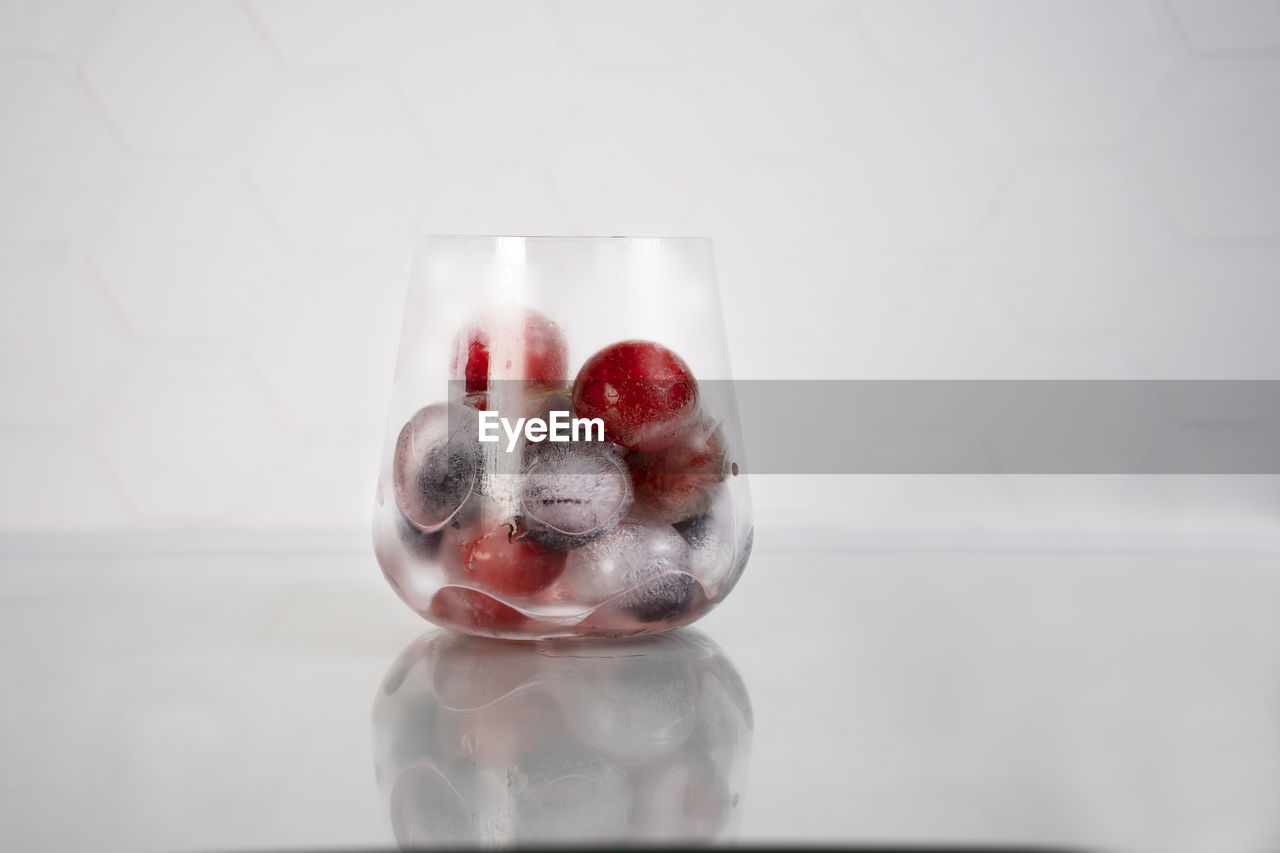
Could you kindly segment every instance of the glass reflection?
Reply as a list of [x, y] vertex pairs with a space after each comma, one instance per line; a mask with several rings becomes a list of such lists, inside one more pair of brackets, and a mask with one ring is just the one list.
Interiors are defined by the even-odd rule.
[[400, 846], [617, 841], [662, 842], [727, 840], [735, 834], [742, 808], [752, 727], [750, 700], [741, 678], [722, 651], [699, 631], [682, 630], [624, 642], [581, 640], [529, 644], [434, 632], [415, 641], [400, 654], [383, 681], [374, 705], [374, 763], [379, 786]]

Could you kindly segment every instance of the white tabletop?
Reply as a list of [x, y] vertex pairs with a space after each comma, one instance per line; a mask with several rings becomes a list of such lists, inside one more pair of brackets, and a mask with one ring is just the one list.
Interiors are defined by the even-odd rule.
[[[696, 626], [722, 648], [745, 682], [753, 712], [748, 773], [736, 823], [738, 841], [1002, 843], [1115, 849], [1246, 851], [1280, 846], [1280, 564], [1276, 555], [902, 552], [808, 553], [758, 552], [730, 600]], [[4, 679], [0, 847], [31, 850], [184, 850], [394, 846], [388, 805], [375, 782], [370, 713], [383, 678], [401, 651], [430, 628], [396, 600], [367, 553], [212, 556], [12, 557], [0, 561], [0, 614]]]

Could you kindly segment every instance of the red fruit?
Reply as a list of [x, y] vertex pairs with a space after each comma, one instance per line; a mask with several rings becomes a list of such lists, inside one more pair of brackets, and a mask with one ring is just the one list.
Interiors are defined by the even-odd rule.
[[476, 590], [455, 586], [445, 586], [436, 593], [431, 604], [432, 615], [439, 624], [465, 632], [474, 631], [489, 634], [500, 635], [510, 633], [522, 633], [534, 624], [533, 620], [514, 608], [490, 596]]
[[559, 326], [543, 314], [524, 307], [501, 307], [490, 310], [463, 329], [455, 339], [452, 378], [464, 383], [469, 402], [483, 409], [487, 402], [485, 395], [493, 380], [524, 380], [537, 387], [552, 388], [566, 385], [568, 373], [567, 341]]
[[564, 570], [567, 554], [563, 552], [550, 551], [528, 538], [512, 539], [512, 527], [503, 523], [471, 538], [459, 538], [454, 540], [455, 553], [467, 579], [478, 587], [493, 594], [518, 596], [532, 594], [550, 585]]
[[655, 451], [630, 453], [626, 460], [631, 473], [636, 506], [644, 509], [663, 521], [675, 524], [702, 514], [709, 508], [718, 485], [727, 475], [727, 461], [721, 431], [704, 421], [696, 424], [669, 446]]
[[699, 397], [697, 383], [687, 364], [674, 352], [656, 343], [632, 340], [610, 345], [589, 358], [578, 374], [573, 387], [573, 401], [576, 413], [579, 417], [603, 419], [606, 438], [625, 447], [642, 451], [656, 450], [669, 445], [691, 426], [697, 417]]

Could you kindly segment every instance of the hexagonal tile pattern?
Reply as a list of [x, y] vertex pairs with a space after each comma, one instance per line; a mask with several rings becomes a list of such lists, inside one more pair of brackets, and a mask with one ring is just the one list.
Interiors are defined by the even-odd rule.
[[969, 64], [985, 54], [997, 30], [1005, 21], [1014, 4], [1007, 0], [969, 0], [961, 4], [946, 0], [852, 0], [853, 11], [868, 32], [878, 54], [896, 71], [913, 75], [937, 73]]
[[527, 4], [481, 0], [472, 3], [424, 6], [424, 19], [415, 23], [419, 39], [400, 68], [400, 86], [413, 121], [430, 151], [447, 156], [470, 158], [517, 159], [530, 156], [562, 121], [573, 101], [573, 75], [564, 57], [552, 48], [545, 21]]
[[1088, 337], [1136, 321], [1140, 297], [1154, 298], [1157, 264], [1169, 246], [1123, 170], [1112, 164], [1072, 164], [1043, 169], [1020, 178], [1000, 201], [983, 242], [995, 285], [1011, 307], [1013, 316], [1031, 339]]
[[1175, 65], [1169, 46], [1160, 37], [1144, 9], [1132, 0], [1084, 0], [1068, 3], [1051, 0], [1028, 0], [1017, 4], [998, 50], [996, 86], [1017, 125], [1032, 146], [1045, 149], [1092, 149], [1120, 145], [1132, 134], [1140, 115]]
[[834, 155], [844, 151], [860, 129], [858, 122], [867, 90], [875, 76], [868, 50], [857, 41], [853, 18], [844, 4], [830, 0], [801, 0], [784, 5], [727, 3], [714, 5], [716, 20], [690, 61], [691, 76], [722, 148], [734, 156], [768, 158]]
[[[998, 193], [1006, 184], [1021, 154], [990, 94], [980, 86], [960, 83], [949, 86], [881, 88], [867, 95], [857, 120], [858, 130], [846, 144], [844, 157], [825, 169], [798, 161], [783, 185], [770, 187], [772, 175], [782, 176], [785, 171], [756, 165], [735, 171], [723, 181], [723, 200], [718, 203], [718, 223], [737, 233], [756, 226], [786, 232], [794, 222], [808, 221], [808, 231], [830, 232], [826, 242], [812, 248], [821, 258], [834, 245], [856, 246], [859, 252], [951, 250], [965, 248], [979, 231]], [[804, 206], [797, 209], [798, 192], [805, 196]], [[839, 264], [847, 263], [847, 253], [841, 253]]]
[[[260, 493], [259, 508], [271, 527], [295, 530], [323, 530], [346, 529], [365, 524], [373, 509], [376, 484], [380, 468], [381, 430], [365, 430], [357, 431], [292, 431], [286, 443], [272, 460], [273, 481]], [[385, 413], [385, 405], [377, 411]]]
[[867, 242], [902, 249], [960, 249], [969, 244], [987, 216], [995, 197], [1007, 182], [1020, 153], [995, 102], [983, 86], [961, 83], [880, 91], [858, 120], [861, 130], [847, 148], [848, 157], [830, 177], [847, 195], [847, 201], [857, 212], [857, 231]]
[[451, 234], [558, 234], [574, 232], [549, 179], [542, 170], [518, 164], [492, 163], [432, 162], [428, 163], [424, 183], [427, 188], [421, 200], [423, 210], [418, 222], [418, 233]]
[[60, 43], [65, 21], [66, 7], [71, 4], [56, 2], [34, 3], [29, 0], [0, 0], [0, 51], [30, 54], [48, 53], [54, 51]]
[[232, 0], [188, 0], [179, 4], [163, 0], [132, 0], [123, 4], [90, 49], [84, 65], [84, 75], [106, 113], [131, 147], [146, 152], [215, 153], [230, 150], [249, 137], [272, 108], [279, 83], [270, 50], [241, 4]]
[[208, 358], [174, 357], [161, 362], [143, 364], [129, 375], [115, 401], [105, 413], [96, 435], [96, 445], [107, 467], [134, 506], [149, 523], [170, 526], [207, 526], [252, 527], [260, 524], [255, 499], [271, 476], [281, 440], [278, 423], [255, 375], [244, 366]]
[[92, 234], [111, 210], [126, 182], [127, 166], [123, 153], [84, 90], [73, 80], [64, 79], [45, 63], [20, 60], [0, 60], [0, 238], [83, 240]]
[[868, 378], [911, 378], [928, 377], [969, 378], [998, 374], [1000, 346], [1008, 344], [1011, 335], [995, 321], [986, 306], [989, 288], [986, 272], [972, 255], [917, 255], [902, 253], [875, 255], [859, 253], [849, 279], [867, 284], [852, 290], [850, 310], [837, 321], [848, 329], [850, 334], [839, 336], [842, 344], [856, 352], [855, 362], [865, 365], [860, 374]]
[[249, 0], [249, 6], [283, 60], [291, 66], [337, 68], [369, 68], [395, 61], [395, 47], [410, 43], [412, 36], [403, 25], [407, 3], [402, 0]]
[[426, 155], [387, 86], [367, 78], [342, 78], [298, 90], [256, 146], [249, 170], [250, 179], [261, 194], [265, 207], [292, 246], [316, 250], [369, 250], [401, 239], [410, 232], [423, 194], [420, 179]]
[[[805, 313], [805, 347], [776, 347], [759, 345], [777, 336], [779, 298], [800, 306], [831, 305], [831, 293], [858, 279], [858, 265], [866, 259], [862, 253], [849, 250], [845, 209], [838, 204], [843, 194], [805, 165], [791, 162], [763, 165], [754, 163], [728, 170], [713, 201], [715, 256], [736, 379], [841, 378], [860, 375], [841, 351], [857, 335], [858, 316], [852, 312], [816, 310]], [[838, 244], [846, 247], [835, 260], [825, 254], [823, 247]]]
[[1275, 0], [1167, 0], [1185, 36], [1194, 49], [1209, 52], [1228, 52], [1272, 49], [1280, 47], [1280, 3]]
[[[1274, 377], [1280, 348], [1271, 329], [1280, 257], [1280, 112], [1280, 4], [1273, 0], [862, 0], [594, 2], [590, 0], [0, 0], [0, 379], [9, 393], [0, 407], [1, 531], [365, 528], [381, 442], [413, 232], [537, 233], [692, 232], [712, 235], [738, 377]], [[1241, 531], [1275, 509], [1275, 494], [1223, 486], [1173, 519], [1139, 487], [1009, 495], [1006, 484], [887, 480], [883, 483], [835, 481], [761, 499], [772, 527], [847, 526], [852, 500], [857, 531], [1080, 528], [1158, 530], [1172, 524]], [[800, 307], [801, 321], [779, 324], [779, 299]]]
[[397, 254], [385, 259], [360, 258], [337, 264], [308, 263], [300, 266], [286, 288], [278, 288], [273, 300], [263, 306], [264, 321], [251, 347], [253, 357], [288, 426], [318, 433], [363, 428], [379, 435], [389, 403], [406, 285], [409, 279], [408, 265]]
[[114, 0], [0, 0], [0, 54], [59, 56], [67, 51], [100, 24], [104, 13], [108, 11]]
[[33, 533], [70, 534], [117, 529], [132, 522], [133, 516], [120, 493], [89, 445], [90, 421], [78, 428], [59, 434], [0, 434], [0, 479], [6, 486], [0, 490], [0, 533], [28, 534]]
[[0, 399], [0, 424], [7, 426], [58, 425], [81, 426], [90, 408], [105, 401], [105, 386], [113, 383], [123, 336], [120, 322], [93, 283], [86, 265], [62, 253], [53, 255], [0, 249], [0, 384], [6, 391]]
[[613, 82], [606, 91], [590, 101], [565, 129], [549, 173], [577, 228], [601, 233], [634, 234], [708, 233], [707, 198], [715, 184], [714, 162], [703, 141], [697, 108], [675, 81], [640, 79]]
[[550, 7], [554, 16], [567, 35], [572, 48], [591, 66], [606, 68], [653, 68], [674, 66], [685, 60], [709, 34], [708, 24], [712, 19], [710, 4], [688, 3], [681, 0], [653, 0], [643, 3], [600, 3], [595, 0], [552, 0]]
[[1269, 58], [1205, 71], [1165, 107], [1166, 111], [1153, 123], [1148, 144], [1151, 168], [1158, 190], [1180, 230], [1190, 236], [1204, 238], [1280, 238], [1280, 61]]
[[1161, 269], [1159, 307], [1145, 314], [1145, 320], [1130, 331], [1131, 344], [1156, 377], [1176, 379], [1280, 379], [1280, 340], [1275, 333], [1275, 318], [1280, 316], [1280, 287], [1276, 287], [1280, 260], [1280, 247], [1201, 247], [1181, 246], [1170, 253]]
[[93, 244], [90, 257], [107, 291], [133, 329], [143, 335], [222, 336], [246, 333], [256, 324], [256, 308], [265, 294], [275, 291], [287, 270], [286, 261], [246, 184], [235, 175], [219, 169], [157, 168], [128, 193], [106, 228]]
[[[979, 262], [950, 253], [917, 253], [895, 243], [896, 232], [875, 221], [881, 209], [881, 193], [892, 192], [893, 179], [864, 184], [863, 173], [825, 173], [799, 163], [744, 166], [727, 172], [715, 202], [715, 250], [736, 377], [752, 379], [786, 379], [801, 376], [817, 379], [982, 376], [995, 346], [1016, 334], [988, 305], [987, 271]], [[804, 345], [770, 346], [759, 343], [779, 337], [778, 299], [802, 307]], [[921, 203], [917, 198], [899, 203], [899, 212]]]

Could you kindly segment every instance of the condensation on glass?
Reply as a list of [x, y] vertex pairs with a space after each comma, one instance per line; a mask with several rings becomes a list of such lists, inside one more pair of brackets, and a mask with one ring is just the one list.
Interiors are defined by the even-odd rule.
[[749, 557], [753, 531], [736, 404], [710, 242], [697, 238], [428, 237], [418, 246], [407, 298], [375, 507], [372, 538], [380, 567], [400, 597], [426, 620], [464, 632], [500, 638], [617, 637], [660, 632], [693, 622], [721, 601], [735, 585]]

